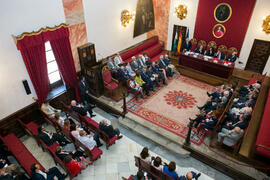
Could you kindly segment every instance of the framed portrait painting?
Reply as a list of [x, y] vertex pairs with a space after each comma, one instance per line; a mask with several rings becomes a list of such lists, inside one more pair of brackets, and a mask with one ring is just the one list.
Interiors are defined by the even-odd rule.
[[221, 3], [217, 5], [214, 11], [214, 17], [217, 22], [222, 23], [223, 23], [229, 20], [232, 14], [232, 9], [230, 5], [226, 3]]
[[154, 9], [152, 0], [138, 0], [137, 4], [135, 20], [134, 27], [134, 37], [138, 36], [155, 28], [155, 24]]
[[215, 38], [219, 38], [223, 37], [226, 31], [226, 28], [221, 24], [217, 24], [213, 27], [212, 32], [212, 33]]

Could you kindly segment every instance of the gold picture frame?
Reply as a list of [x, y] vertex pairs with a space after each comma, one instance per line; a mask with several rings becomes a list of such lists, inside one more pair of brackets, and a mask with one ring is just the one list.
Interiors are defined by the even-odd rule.
[[221, 3], [217, 5], [214, 11], [214, 17], [217, 22], [222, 23], [223, 23], [229, 20], [232, 14], [232, 10], [231, 6], [227, 3]]
[[221, 24], [217, 24], [213, 27], [212, 32], [213, 36], [216, 38], [222, 38], [226, 32], [226, 30], [225, 26], [224, 26]]

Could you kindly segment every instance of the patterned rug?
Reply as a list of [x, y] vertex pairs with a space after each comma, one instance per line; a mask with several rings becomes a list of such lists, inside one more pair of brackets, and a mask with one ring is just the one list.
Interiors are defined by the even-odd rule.
[[[188, 128], [189, 118], [195, 118], [195, 115], [199, 113], [199, 112], [196, 106], [201, 106], [207, 101], [208, 97], [206, 92], [209, 91], [210, 92], [215, 91], [215, 87], [195, 80], [181, 75], [178, 75], [168, 80], [168, 86], [164, 86], [160, 87], [156, 92], [152, 92], [150, 96], [144, 99], [139, 98], [138, 101], [134, 98], [127, 102], [127, 107], [128, 111], [137, 115], [148, 121], [149, 121], [183, 138], [187, 136]], [[197, 137], [195, 128], [191, 135], [191, 141], [199, 146], [203, 142], [205, 135], [204, 133], [199, 133]]]

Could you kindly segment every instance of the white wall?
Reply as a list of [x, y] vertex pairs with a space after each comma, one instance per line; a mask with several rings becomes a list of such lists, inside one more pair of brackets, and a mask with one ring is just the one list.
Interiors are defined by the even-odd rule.
[[[169, 20], [168, 35], [167, 46], [167, 50], [171, 50], [172, 40], [173, 31], [173, 27], [174, 25], [178, 25], [185, 26], [189, 28], [189, 37], [192, 38], [194, 33], [195, 24], [197, 11], [199, 0], [191, 0], [193, 1], [187, 0], [171, 0], [170, 13]], [[181, 4], [187, 6], [187, 9], [188, 13], [186, 18], [182, 20], [180, 20], [174, 12], [176, 7]]]
[[116, 52], [124, 49], [130, 46], [142, 41], [146, 39], [146, 34], [140, 35], [133, 39], [133, 33], [134, 23], [130, 23], [127, 27], [123, 27], [120, 20], [121, 12], [126, 9], [131, 12], [136, 11], [137, 0], [94, 0], [96, 1], [90, 0], [83, 0], [85, 19], [87, 30], [88, 41], [95, 44], [97, 59], [111, 55]]
[[[33, 103], [32, 97], [36, 96], [21, 55], [17, 49], [11, 35], [18, 35], [24, 32], [30, 32], [46, 26], [54, 26], [59, 24], [65, 22], [64, 12], [62, 2], [61, 0], [14, 0], [10, 1], [2, 1], [0, 7], [0, 78], [0, 119], [1, 119], [19, 110], [32, 103]], [[26, 94], [21, 81], [27, 79], [33, 94], [27, 95]]]
[[[254, 40], [254, 39], [258, 39], [270, 41], [270, 34], [267, 35], [266, 33], [261, 30], [261, 27], [263, 22], [263, 18], [265, 15], [265, 17], [269, 15], [270, 4], [270, 0], [257, 0], [255, 6], [249, 25], [244, 41], [242, 48], [240, 53], [239, 60], [245, 64], [241, 65], [237, 63], [236, 62], [237, 67], [243, 70], [247, 62]], [[270, 56], [268, 60], [268, 61], [263, 72], [263, 73], [268, 72], [268, 75], [270, 75]]]

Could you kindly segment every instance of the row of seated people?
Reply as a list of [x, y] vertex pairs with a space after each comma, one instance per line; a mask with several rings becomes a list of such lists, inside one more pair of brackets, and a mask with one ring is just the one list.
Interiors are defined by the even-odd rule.
[[[1, 153], [0, 162], [0, 179], [3, 180], [26, 180], [30, 179], [26, 176], [25, 175], [23, 171], [18, 165], [14, 163], [10, 163], [10, 162], [7, 156]], [[56, 177], [60, 180], [64, 180], [67, 176], [67, 174], [65, 174], [61, 173], [59, 169], [57, 167], [53, 167], [47, 170], [41, 170], [39, 165], [37, 164], [32, 164], [31, 167], [31, 179], [36, 180], [51, 180], [55, 177]]]
[[0, 179], [3, 180], [26, 180], [28, 179], [25, 175], [23, 171], [15, 162], [13, 163], [10, 162], [14, 159], [15, 159], [11, 154], [10, 152], [1, 147], [0, 150]]
[[[198, 173], [198, 174], [192, 171], [187, 173], [186, 175], [179, 176], [177, 172], [176, 171], [176, 163], [173, 161], [172, 160], [169, 164], [163, 161], [162, 160], [159, 156], [154, 157], [150, 155], [149, 151], [147, 147], [144, 147], [141, 152], [140, 154], [140, 158], [146, 162], [150, 164], [157, 169], [163, 172], [175, 180], [189, 180], [193, 179], [193, 178], [197, 180], [200, 177], [201, 173]], [[137, 175], [134, 176], [132, 180], [140, 180], [144, 178], [147, 179], [152, 179], [152, 178], [151, 174], [147, 174], [147, 172], [142, 173], [141, 171], [138, 171]]]
[[220, 116], [223, 112], [229, 100], [233, 93], [234, 89], [231, 84], [227, 85], [222, 85], [218, 87], [217, 87], [215, 92], [210, 93], [206, 92], [209, 97], [207, 101], [202, 107], [197, 108], [201, 111], [200, 112], [194, 120], [194, 127], [198, 127], [202, 129], [209, 130], [213, 130], [213, 129], [217, 123]]
[[[166, 83], [168, 77], [173, 77], [174, 71], [172, 66], [169, 65], [171, 65], [167, 55], [166, 54], [165, 59], [161, 56], [159, 61], [156, 63], [157, 62], [146, 61], [145, 65], [143, 66], [139, 66], [138, 69], [134, 69], [136, 73], [132, 72], [133, 70], [130, 72], [128, 65], [129, 64], [123, 64], [125, 65], [121, 66], [120, 73], [120, 80], [122, 81], [126, 81], [130, 80], [128, 85], [132, 92], [137, 93], [135, 92], [139, 92], [142, 98], [144, 98], [143, 90], [144, 91], [146, 96], [149, 96], [149, 91], [155, 91], [154, 86], [156, 87], [160, 87], [159, 83], [161, 80], [164, 85], [167, 85], [167, 81]], [[135, 60], [131, 62], [135, 62]]]
[[249, 120], [250, 120], [253, 109], [254, 106], [261, 86], [261, 82], [257, 80], [257, 82], [251, 85], [247, 86], [242, 86], [239, 88], [237, 96], [234, 98], [233, 103], [226, 118], [221, 130], [218, 134], [218, 143], [220, 144], [224, 144], [231, 147], [237, 144], [244, 134], [244, 130], [247, 128]]
[[[61, 145], [56, 148], [55, 154], [63, 161], [70, 172], [76, 174], [87, 167], [94, 162], [86, 160], [86, 156], [84, 152], [76, 150], [75, 146], [66, 139], [65, 137], [58, 133], [52, 133], [45, 130], [44, 126], [40, 126], [38, 130], [40, 139], [41, 139], [45, 142], [47, 146], [51, 146], [55, 142], [59, 142], [57, 143]], [[73, 137], [79, 141], [91, 151], [96, 147], [100, 147], [102, 145], [99, 139], [99, 135], [91, 133], [86, 127], [82, 127], [79, 123], [71, 118], [67, 119], [63, 118], [60, 114], [60, 110], [54, 108], [47, 103], [44, 113], [48, 115], [52, 115], [54, 114], [56, 122], [64, 129], [72, 134]], [[119, 140], [122, 137], [119, 130], [114, 128], [108, 124], [106, 120], [102, 120], [99, 124], [100, 129], [106, 133], [110, 137], [114, 137], [116, 134]], [[78, 104], [74, 99], [71, 103], [71, 109], [73, 105], [78, 113], [82, 113], [82, 115], [86, 115], [87, 111], [90, 109]]]
[[119, 63], [118, 59], [122, 59], [119, 55], [114, 58], [117, 60], [113, 61], [109, 56], [107, 63], [107, 67], [108, 66], [112, 73], [112, 76], [117, 79], [120, 79], [120, 81], [125, 81], [129, 79], [137, 73], [142, 73], [143, 69], [149, 66], [154, 66], [154, 70], [161, 72], [162, 71], [164, 78], [171, 77], [173, 72], [171, 71], [175, 71], [175, 67], [171, 64], [167, 54], [165, 56], [161, 55], [159, 60], [153, 65], [148, 56], [147, 58], [147, 54], [143, 55], [141, 54], [137, 56], [137, 60], [135, 56], [132, 57], [132, 61], [130, 62], [125, 62]]
[[[205, 55], [216, 58], [223, 60], [225, 60], [234, 63], [236, 61], [237, 57], [237, 52], [235, 51], [227, 57], [226, 56], [225, 54], [218, 49], [217, 51], [212, 47], [211, 46], [208, 50], [206, 49], [205, 49], [203, 45], [201, 45], [195, 49], [194, 52], [200, 54]], [[192, 45], [188, 37], [184, 43], [183, 41], [182, 50], [183, 52], [190, 51], [191, 51]]]

